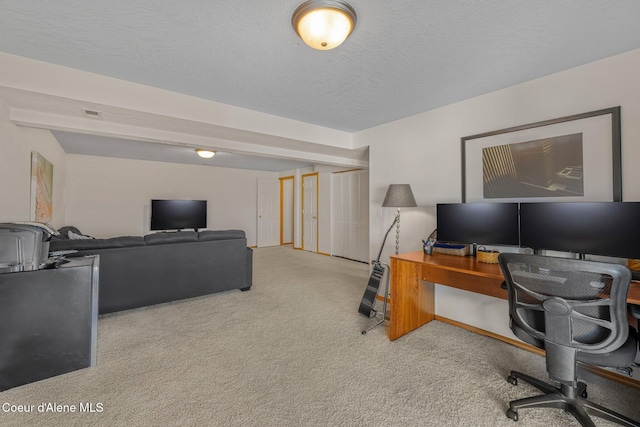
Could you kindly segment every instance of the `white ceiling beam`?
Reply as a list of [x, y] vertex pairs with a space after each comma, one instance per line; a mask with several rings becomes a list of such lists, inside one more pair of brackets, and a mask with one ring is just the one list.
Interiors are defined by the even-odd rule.
[[68, 116], [16, 108], [10, 108], [10, 121], [19, 126], [103, 136], [198, 148], [209, 148], [219, 151], [273, 157], [329, 165], [355, 167], [368, 167], [368, 160], [364, 159], [347, 157], [247, 143], [242, 141], [233, 141], [204, 136], [115, 123], [94, 119]]

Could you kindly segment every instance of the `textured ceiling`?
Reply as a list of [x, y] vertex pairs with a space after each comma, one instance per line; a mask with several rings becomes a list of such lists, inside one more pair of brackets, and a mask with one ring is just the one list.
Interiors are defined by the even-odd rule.
[[358, 24], [350, 38], [338, 48], [327, 52], [310, 49], [299, 40], [290, 25], [291, 14], [302, 0], [183, 0], [179, 1], [129, 0], [0, 0], [0, 51], [152, 86], [344, 131], [354, 132], [594, 61], [640, 47], [640, 0], [402, 0], [349, 0], [358, 13]]

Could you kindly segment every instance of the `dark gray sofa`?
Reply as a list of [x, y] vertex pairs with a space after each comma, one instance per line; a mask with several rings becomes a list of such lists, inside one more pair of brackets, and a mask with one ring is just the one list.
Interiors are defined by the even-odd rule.
[[244, 231], [239, 230], [195, 231], [151, 234], [143, 237], [126, 236], [107, 239], [53, 239], [50, 244], [50, 251], [77, 250], [78, 252], [66, 256], [100, 255], [99, 282], [99, 314], [114, 312], [235, 289], [249, 290], [252, 283], [252, 249], [248, 248]]

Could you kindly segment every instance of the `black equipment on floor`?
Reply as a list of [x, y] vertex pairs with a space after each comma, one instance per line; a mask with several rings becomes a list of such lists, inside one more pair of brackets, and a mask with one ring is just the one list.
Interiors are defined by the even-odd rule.
[[[392, 224], [387, 231], [385, 235], [376, 260], [372, 260], [372, 272], [359, 307], [359, 313], [367, 317], [372, 317], [378, 315], [374, 308], [374, 304], [377, 296], [380, 283], [385, 275], [389, 270], [388, 266], [379, 261], [389, 233], [397, 223], [400, 218], [396, 215]], [[386, 274], [383, 310], [381, 317], [377, 323], [366, 329], [361, 331], [363, 335], [381, 324], [385, 322], [389, 287], [389, 279], [388, 274]]]
[[385, 273], [385, 267], [378, 263], [374, 263], [371, 275], [359, 307], [359, 313], [367, 317], [371, 317], [375, 313], [374, 306], [380, 283]]

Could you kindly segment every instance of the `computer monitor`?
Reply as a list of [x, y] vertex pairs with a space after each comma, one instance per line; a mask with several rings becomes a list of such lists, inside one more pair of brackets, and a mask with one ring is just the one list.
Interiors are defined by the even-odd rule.
[[558, 251], [626, 258], [640, 258], [640, 202], [545, 202], [541, 203], [520, 203], [521, 246], [536, 249], [554, 250]]
[[453, 203], [451, 204], [437, 204], [437, 237], [438, 241], [471, 244], [471, 243], [491, 245], [519, 245], [518, 203]]

